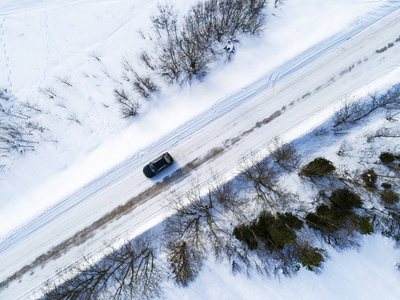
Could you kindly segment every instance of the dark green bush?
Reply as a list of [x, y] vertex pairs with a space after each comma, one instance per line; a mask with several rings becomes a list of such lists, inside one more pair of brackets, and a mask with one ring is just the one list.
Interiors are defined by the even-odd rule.
[[377, 178], [378, 177], [374, 170], [372, 169], [365, 171], [361, 176], [361, 178], [364, 182], [367, 187], [372, 188], [376, 188], [376, 184]]
[[386, 190], [391, 189], [392, 185], [388, 183], [384, 182], [386, 183], [382, 183], [381, 186], [383, 188]]
[[396, 158], [393, 154], [386, 152], [382, 152], [384, 153], [381, 153], [380, 157], [379, 157], [383, 164], [389, 164], [393, 162]]
[[258, 248], [258, 242], [256, 238], [254, 233], [252, 231], [249, 226], [243, 224], [238, 226], [234, 229], [233, 234], [237, 239], [247, 244], [247, 245], [250, 250], [254, 250]]
[[263, 211], [260, 215], [257, 222], [251, 226], [253, 229], [260, 238], [264, 241], [266, 248], [272, 250], [279, 249], [283, 249], [285, 245], [290, 244], [294, 241], [295, 237], [294, 229], [300, 229], [303, 225], [301, 220], [294, 216], [290, 214], [279, 214], [279, 212], [275, 218], [271, 213]]
[[346, 211], [350, 211], [354, 208], [360, 208], [362, 204], [361, 198], [356, 194], [346, 189], [338, 189], [333, 192], [329, 198], [333, 204], [335, 206], [339, 209]]
[[336, 232], [339, 228], [337, 224], [338, 219], [334, 217], [335, 213], [335, 210], [333, 210], [327, 206], [326, 205], [322, 205], [317, 208], [317, 209], [316, 213], [310, 213], [306, 216], [306, 220], [309, 227], [314, 228], [312, 229], [317, 230], [328, 233]]
[[260, 248], [271, 254], [276, 253], [273, 256], [281, 266], [284, 266], [292, 271], [297, 272], [302, 266], [311, 271], [315, 271], [316, 268], [320, 268], [325, 259], [323, 249], [315, 248], [307, 242], [302, 240], [296, 242], [297, 236], [295, 230], [302, 229], [304, 222], [292, 214], [288, 213], [282, 214], [277, 212], [276, 216], [269, 212], [264, 211], [249, 225], [240, 225], [234, 229], [233, 234], [237, 239], [246, 243], [251, 250]]
[[314, 271], [316, 267], [317, 268], [320, 267], [322, 263], [324, 260], [324, 258], [322, 254], [324, 250], [322, 249], [316, 248], [312, 248], [310, 249], [305, 250], [307, 251], [303, 251], [302, 255], [299, 258], [299, 262], [310, 271]]
[[270, 240], [271, 242], [271, 237], [269, 232], [269, 228], [275, 223], [276, 218], [271, 213], [263, 211], [255, 222], [252, 223], [251, 227], [257, 237], [259, 237], [263, 242], [267, 241], [268, 245]]
[[278, 214], [275, 216], [268, 212], [263, 211], [259, 216], [256, 221], [249, 226], [245, 225], [241, 225], [235, 228], [233, 232], [234, 236], [239, 240], [245, 242], [251, 250], [257, 249], [259, 247], [258, 240], [262, 241], [266, 249], [273, 251], [278, 249], [282, 249], [287, 245], [291, 244], [295, 240], [295, 236], [294, 230], [299, 229], [303, 226], [303, 222], [295, 216], [291, 214]]
[[294, 242], [295, 238], [295, 234], [290, 229], [286, 227], [281, 224], [277, 225], [279, 226], [272, 226], [272, 227], [268, 229], [268, 232], [269, 238], [264, 241], [265, 242], [267, 247], [271, 250], [275, 250], [277, 248], [282, 250], [285, 246], [290, 244]]
[[381, 199], [387, 204], [394, 204], [398, 202], [399, 200], [399, 195], [396, 193], [390, 190], [387, 190], [380, 192]]
[[290, 228], [294, 230], [298, 230], [302, 228], [303, 224], [303, 220], [302, 222], [300, 219], [293, 215], [289, 213], [282, 214], [278, 213], [277, 216], [278, 219], [282, 222], [289, 226]]
[[351, 221], [357, 226], [357, 230], [362, 234], [371, 234], [374, 232], [374, 228], [371, 222], [371, 217], [367, 216], [354, 216]]
[[330, 207], [325, 204], [318, 206], [315, 213], [309, 213], [306, 217], [307, 225], [314, 229], [326, 233], [333, 233], [337, 231], [342, 228], [349, 218], [354, 215], [353, 208], [360, 208], [362, 204], [360, 197], [354, 193], [346, 189], [339, 189], [335, 190], [329, 198], [333, 204]]
[[331, 173], [336, 169], [332, 162], [324, 158], [320, 157], [315, 159], [302, 168], [301, 173], [302, 174], [308, 177], [317, 176], [323, 176], [327, 175]]

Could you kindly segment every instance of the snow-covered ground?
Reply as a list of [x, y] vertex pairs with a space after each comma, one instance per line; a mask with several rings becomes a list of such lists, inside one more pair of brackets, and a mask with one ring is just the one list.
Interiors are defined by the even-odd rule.
[[[218, 64], [203, 83], [196, 83], [190, 87], [169, 87], [148, 103], [143, 103], [143, 114], [131, 121], [121, 120], [112, 93], [122, 75], [122, 58], [134, 60], [145, 43], [139, 36], [138, 29], [148, 30], [150, 16], [156, 12], [157, 1], [105, 1], [75, 0], [19, 1], [3, 0], [0, 5], [0, 85], [10, 89], [18, 99], [29, 99], [45, 112], [39, 119], [50, 131], [48, 138], [58, 142], [41, 142], [36, 151], [9, 162], [1, 175], [0, 190], [0, 233], [3, 237], [0, 243], [1, 281], [33, 261], [39, 256], [151, 187], [165, 176], [206, 155], [210, 150], [224, 146], [224, 154], [205, 162], [175, 182], [162, 186], [158, 195], [144, 199], [125, 215], [96, 231], [78, 247], [71, 248], [63, 256], [29, 272], [0, 292], [0, 297], [6, 299], [26, 298], [39, 289], [43, 281], [53, 276], [54, 272], [101, 248], [104, 242], [132, 237], [160, 222], [167, 215], [163, 209], [170, 199], [170, 192], [184, 193], [193, 185], [205, 183], [212, 172], [227, 173], [226, 179], [235, 174], [238, 162], [249, 153], [263, 148], [278, 134], [288, 141], [300, 137], [328, 118], [344, 99], [355, 100], [373, 90], [386, 88], [398, 81], [400, 70], [400, 43], [380, 54], [374, 52], [400, 37], [400, 1], [345, 0], [325, 1], [284, 1], [276, 8], [270, 7], [266, 32], [257, 39], [243, 39], [232, 64]], [[355, 256], [364, 262], [373, 255], [370, 251], [386, 253], [386, 261], [376, 273], [379, 278], [363, 277], [358, 286], [390, 277], [389, 283], [400, 277], [389, 267], [399, 255], [387, 241], [374, 237], [367, 240], [368, 248], [359, 253], [337, 254], [320, 277], [303, 272], [295, 279], [260, 284], [264, 287], [252, 299], [267, 293], [289, 300], [294, 293], [289, 289], [300, 289], [312, 298], [333, 298], [330, 282], [339, 289], [341, 276], [338, 265], [349, 271], [356, 267], [345, 262]], [[215, 298], [229, 289], [224, 286], [238, 279], [217, 268], [218, 274], [212, 285], [209, 274], [204, 272], [193, 288], [179, 298]], [[175, 157], [176, 164], [164, 174], [152, 180], [146, 180], [140, 171], [143, 165], [166, 149]], [[196, 1], [174, 0], [173, 4], [183, 12]], [[254, 125], [278, 111], [282, 114], [259, 128]], [[355, 298], [349, 285], [345, 285], [339, 298]], [[359, 273], [379, 265], [377, 260], [359, 268]], [[57, 95], [51, 100], [42, 92], [48, 88]], [[64, 85], [59, 78], [71, 81], [72, 87]], [[170, 295], [171, 300], [177, 291], [173, 289]], [[239, 280], [246, 286], [248, 278]], [[320, 288], [315, 290], [315, 281]]]
[[233, 275], [228, 266], [210, 263], [205, 266], [198, 279], [193, 283], [189, 289], [179, 289], [172, 287], [166, 290], [167, 299], [183, 299], [188, 300], [213, 299], [230, 300], [293, 299], [305, 300], [310, 299], [315, 300], [320, 299], [328, 300], [347, 299], [381, 299], [394, 300], [399, 298], [400, 290], [398, 283], [400, 279], [399, 271], [395, 269], [393, 265], [396, 261], [393, 252], [393, 242], [378, 236], [370, 236], [365, 239], [360, 251], [352, 250], [343, 253], [331, 252], [331, 258], [325, 265], [321, 274], [317, 274], [302, 269], [295, 277], [291, 278], [284, 277], [271, 279], [253, 275], [249, 277], [244, 274]]

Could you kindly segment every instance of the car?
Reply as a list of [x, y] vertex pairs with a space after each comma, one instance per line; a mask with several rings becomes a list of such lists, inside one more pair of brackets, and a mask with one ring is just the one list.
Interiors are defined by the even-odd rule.
[[174, 161], [171, 155], [167, 152], [155, 159], [143, 168], [143, 172], [144, 174], [147, 178], [151, 178], [158, 174], [168, 167], [173, 164]]

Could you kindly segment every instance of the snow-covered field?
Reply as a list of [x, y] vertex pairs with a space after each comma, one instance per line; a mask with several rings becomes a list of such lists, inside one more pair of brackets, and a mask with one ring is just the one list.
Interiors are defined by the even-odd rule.
[[[203, 83], [165, 89], [151, 101], [143, 103], [141, 114], [132, 121], [121, 120], [112, 92], [121, 79], [123, 58], [133, 61], [145, 44], [137, 31], [149, 29], [149, 19], [156, 11], [157, 1], [106, 1], [74, 0], [20, 1], [2, 0], [0, 4], [0, 86], [11, 90], [17, 99], [28, 99], [45, 113], [37, 117], [48, 130], [46, 138], [57, 142], [42, 142], [35, 151], [7, 162], [0, 176], [0, 233], [3, 237], [0, 243], [0, 280], [4, 280], [52, 248], [151, 187], [165, 176], [204, 156], [212, 149], [225, 146], [223, 154], [203, 163], [174, 183], [161, 186], [160, 193], [142, 200], [118, 219], [95, 231], [78, 247], [72, 247], [60, 257], [22, 276], [0, 292], [0, 298], [9, 299], [27, 298], [40, 289], [42, 282], [53, 276], [55, 271], [73, 263], [83, 255], [97, 253], [104, 243], [132, 237], [160, 222], [167, 214], [164, 208], [171, 199], [170, 192], [183, 193], [193, 186], [205, 182], [214, 173], [227, 173], [226, 179], [235, 175], [238, 162], [252, 151], [262, 150], [277, 135], [288, 141], [301, 137], [332, 115], [343, 100], [356, 100], [370, 92], [387, 88], [398, 82], [400, 70], [400, 42], [383, 53], [374, 52], [400, 37], [400, 1], [345, 0], [325, 1], [284, 1], [276, 8], [270, 5], [267, 27], [263, 35], [254, 39], [243, 39], [232, 64], [219, 63]], [[372, 299], [386, 291], [387, 298], [398, 298], [400, 291], [395, 286], [400, 274], [394, 272], [394, 263], [400, 260], [399, 254], [388, 241], [378, 237], [370, 237], [362, 251], [334, 255], [321, 276], [302, 272], [294, 279], [276, 280], [260, 282], [227, 274], [225, 270], [212, 265], [189, 290], [167, 290], [168, 298], [203, 299], [215, 298], [236, 299], [265, 299], [265, 293], [274, 298], [292, 299], [299, 289], [305, 299]], [[141, 172], [143, 164], [167, 149], [177, 161], [173, 167], [153, 180], [146, 180]], [[196, 1], [173, 0], [173, 4], [183, 13]], [[260, 128], [254, 126], [277, 111], [282, 113]], [[233, 286], [251, 289], [252, 294], [237, 294]], [[363, 285], [377, 284], [372, 292], [364, 292]], [[44, 90], [51, 90], [56, 96], [49, 100]], [[60, 79], [67, 79], [73, 87], [63, 84]], [[237, 137], [242, 137], [238, 142], [231, 142]], [[333, 294], [337, 288], [342, 294]], [[251, 133], [241, 134], [254, 128]]]

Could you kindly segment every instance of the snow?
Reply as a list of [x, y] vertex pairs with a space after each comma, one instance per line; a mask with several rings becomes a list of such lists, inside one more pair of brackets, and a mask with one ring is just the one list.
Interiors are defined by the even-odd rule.
[[[58, 143], [42, 142], [36, 151], [9, 162], [0, 177], [0, 236], [1, 279], [5, 279], [42, 254], [162, 179], [148, 180], [140, 173], [143, 165], [167, 149], [178, 162], [163, 175], [170, 174], [194, 159], [245, 131], [284, 106], [288, 109], [278, 118], [245, 137], [222, 156], [200, 167], [183, 180], [96, 233], [90, 240], [39, 270], [35, 270], [35, 276], [27, 275], [0, 292], [0, 297], [7, 299], [27, 298], [39, 289], [44, 280], [53, 276], [54, 271], [74, 262], [84, 254], [95, 254], [104, 242], [132, 237], [157, 224], [168, 214], [164, 209], [170, 199], [169, 193], [172, 189], [182, 193], [195, 184], [204, 183], [213, 171], [227, 174], [227, 178], [234, 176], [238, 162], [251, 151], [262, 150], [278, 134], [287, 142], [301, 137], [330, 117], [338, 106], [338, 100], [357, 99], [372, 91], [385, 88], [397, 82], [399, 73], [400, 44], [377, 56], [375, 51], [398, 38], [399, 1], [351, 0], [319, 1], [315, 0], [283, 1], [276, 10], [271, 6], [265, 34], [255, 39], [245, 39], [237, 46], [234, 61], [229, 64], [218, 63], [204, 82], [182, 87], [169, 87], [149, 102], [143, 102], [143, 112], [133, 121], [122, 121], [111, 93], [121, 78], [123, 57], [133, 60], [146, 43], [139, 37], [138, 29], [149, 30], [149, 19], [156, 11], [157, 1], [89, 0], [62, 1], [56, 0], [20, 1], [2, 0], [0, 6], [0, 85], [10, 89], [18, 99], [29, 99], [45, 111], [39, 120], [50, 130], [49, 139], [56, 139]], [[288, 299], [300, 294], [313, 299], [356, 298], [373, 299], [384, 293], [388, 299], [400, 292], [394, 288], [399, 277], [392, 265], [399, 260], [399, 254], [388, 240], [375, 236], [366, 240], [361, 252], [331, 253], [332, 258], [320, 276], [304, 271], [295, 278], [269, 281], [232, 277], [224, 267], [210, 265], [190, 290], [179, 290], [171, 287], [169, 298], [193, 299], [221, 298], [228, 299], [246, 299], [245, 290], [253, 291], [251, 299], [261, 299], [267, 293], [278, 298]], [[173, 5], [185, 12], [195, 1], [174, 0]], [[57, 99], [48, 99], [40, 90], [51, 87], [56, 91]], [[57, 79], [66, 77], [72, 82], [71, 89]], [[337, 74], [357, 63], [353, 71], [341, 76]], [[360, 288], [378, 280], [373, 291]], [[67, 119], [74, 113], [82, 125]], [[341, 274], [356, 269], [349, 277]], [[329, 80], [336, 75], [334, 84]]]
[[295, 277], [291, 278], [284, 277], [271, 279], [253, 275], [249, 277], [244, 274], [233, 275], [229, 270], [229, 266], [214, 264], [207, 264], [198, 278], [189, 289], [179, 289], [172, 287], [167, 288], [166, 299], [191, 299], [195, 300], [206, 299], [236, 300], [259, 299], [333, 299], [397, 299], [400, 294], [400, 288], [398, 284], [400, 274], [393, 266], [396, 262], [393, 252], [393, 242], [375, 235], [365, 238], [361, 251], [351, 250], [341, 253], [334, 251], [330, 253], [331, 259], [325, 265], [321, 274], [301, 270]]

